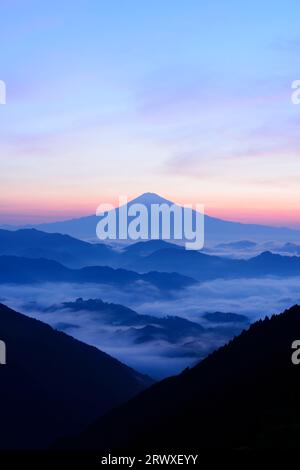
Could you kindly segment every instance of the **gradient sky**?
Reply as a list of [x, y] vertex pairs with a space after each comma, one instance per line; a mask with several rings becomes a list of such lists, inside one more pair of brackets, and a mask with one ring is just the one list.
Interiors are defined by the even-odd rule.
[[300, 227], [300, 106], [291, 104], [291, 82], [300, 78], [300, 1], [227, 1], [171, 0], [146, 2], [129, 0], [80, 0], [72, 1], [0, 0], [0, 78], [7, 84], [7, 105], [0, 107], [0, 223], [18, 223], [56, 220], [94, 212], [101, 202], [116, 202], [119, 194], [134, 197], [147, 190], [181, 203], [204, 203], [207, 213], [229, 219]]

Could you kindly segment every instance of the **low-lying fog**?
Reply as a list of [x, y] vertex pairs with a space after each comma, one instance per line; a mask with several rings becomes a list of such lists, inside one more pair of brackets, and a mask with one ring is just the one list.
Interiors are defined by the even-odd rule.
[[[179, 292], [162, 296], [161, 292], [145, 284], [120, 289], [106, 286], [86, 284], [43, 284], [31, 286], [0, 285], [0, 301], [23, 313], [41, 320], [85, 342], [96, 346], [134, 368], [155, 378], [160, 378], [179, 372], [184, 368], [193, 364], [236, 334], [248, 325], [233, 322], [229, 324], [211, 323], [202, 317], [206, 312], [229, 312], [246, 315], [251, 322], [267, 315], [280, 312], [296, 303], [300, 303], [300, 277], [286, 278], [241, 279], [233, 280], [216, 280], [195, 285]], [[193, 333], [188, 337], [177, 341], [155, 340], [137, 341], [131, 328], [117, 327], [103, 322], [95, 312], [85, 311], [76, 312], [61, 308], [55, 311], [43, 311], [50, 306], [67, 301], [74, 301], [79, 297], [90, 299], [101, 299], [106, 302], [127, 306], [139, 313], [157, 317], [178, 316], [200, 324], [206, 329], [200, 334]]]

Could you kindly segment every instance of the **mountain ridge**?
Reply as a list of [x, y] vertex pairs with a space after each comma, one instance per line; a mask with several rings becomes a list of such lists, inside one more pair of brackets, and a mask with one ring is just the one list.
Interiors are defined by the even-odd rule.
[[206, 449], [298, 448], [300, 429], [298, 424], [300, 416], [300, 407], [298, 398], [300, 390], [300, 370], [291, 361], [293, 341], [300, 337], [300, 306], [296, 305], [281, 314], [260, 320], [195, 366], [187, 369], [179, 375], [164, 380], [152, 386], [125, 404], [113, 410], [94, 423], [88, 430], [80, 435], [57, 442], [57, 447], [63, 449], [91, 449], [100, 451], [133, 452], [183, 452]]
[[55, 439], [69, 432], [82, 429], [96, 417], [114, 406], [126, 400], [153, 382], [150, 378], [137, 372], [105, 353], [52, 328], [41, 321], [33, 319], [13, 310], [5, 305], [0, 304], [0, 339], [6, 343], [7, 355], [6, 365], [0, 367], [0, 390], [1, 412], [0, 449], [45, 448]]
[[[210, 244], [216, 242], [231, 242], [246, 239], [254, 242], [256, 241], [279, 240], [286, 242], [300, 240], [300, 231], [284, 227], [274, 227], [262, 224], [246, 224], [239, 222], [223, 220], [205, 214], [205, 243]], [[88, 215], [82, 217], [74, 218], [56, 222], [23, 226], [11, 226], [12, 231], [21, 228], [36, 228], [50, 233], [57, 232], [70, 235], [80, 239], [91, 240], [96, 240], [96, 228], [99, 218], [95, 215]], [[129, 206], [133, 204], [158, 204], [162, 203], [170, 205], [174, 203], [154, 193], [144, 193], [128, 202]]]
[[0, 284], [15, 283], [20, 284], [50, 282], [79, 282], [120, 285], [127, 284], [131, 284], [140, 281], [152, 284], [157, 288], [169, 290], [182, 288], [195, 283], [194, 279], [175, 273], [150, 272], [143, 274], [121, 268], [115, 269], [108, 266], [93, 266], [76, 269], [69, 268], [56, 261], [42, 258], [29, 258], [0, 255]]

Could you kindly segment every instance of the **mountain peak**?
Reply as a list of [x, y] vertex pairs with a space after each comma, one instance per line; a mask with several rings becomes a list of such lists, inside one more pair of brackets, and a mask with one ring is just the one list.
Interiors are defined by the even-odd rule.
[[155, 193], [147, 192], [145, 192], [136, 198], [130, 201], [130, 204], [135, 204], [135, 203], [148, 205], [153, 204], [162, 204], [164, 203], [169, 205], [174, 203], [172, 203], [172, 202], [159, 195]]

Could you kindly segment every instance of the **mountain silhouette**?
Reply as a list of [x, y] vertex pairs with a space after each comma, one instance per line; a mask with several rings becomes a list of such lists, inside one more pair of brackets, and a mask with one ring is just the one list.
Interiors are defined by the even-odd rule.
[[128, 264], [126, 267], [141, 273], [153, 270], [165, 272], [177, 272], [183, 275], [189, 276], [201, 281], [210, 279], [272, 276], [296, 276], [300, 275], [300, 258], [296, 256], [284, 256], [268, 252], [264, 252], [259, 255], [249, 259], [234, 259], [206, 254], [191, 250], [169, 248], [156, 251], [149, 255], [138, 259]]
[[295, 255], [300, 255], [300, 245], [299, 245], [292, 243], [287, 243], [280, 247], [279, 250], [280, 252], [289, 253]]
[[300, 306], [295, 306], [281, 314], [256, 322], [226, 345], [213, 353], [194, 367], [154, 385], [125, 404], [113, 410], [94, 423], [86, 432], [58, 443], [57, 447], [68, 449], [92, 449], [100, 451], [121, 452], [137, 452], [142, 451], [160, 453], [196, 451], [206, 448], [228, 448], [235, 449], [268, 448], [298, 448], [300, 433], [299, 423], [300, 413], [299, 397], [300, 387], [300, 367], [293, 364], [291, 360], [293, 340], [300, 338]]
[[[283, 242], [292, 241], [299, 241], [300, 237], [300, 232], [296, 230], [282, 227], [283, 228], [271, 227], [266, 225], [252, 224], [245, 224], [236, 222], [228, 221], [205, 215], [205, 244], [228, 242], [243, 240], [249, 240], [255, 242], [273, 240], [278, 240]], [[53, 233], [57, 232], [70, 235], [76, 238], [88, 240], [96, 240], [96, 228], [99, 218], [95, 215], [86, 216], [63, 221], [40, 224], [28, 228], [34, 227], [45, 232]], [[127, 203], [129, 207], [134, 203], [145, 204], [149, 209], [151, 204], [172, 204], [174, 203], [154, 193], [145, 193]], [[10, 229], [16, 229], [12, 225]]]
[[254, 248], [257, 244], [257, 243], [251, 241], [245, 240], [240, 240], [240, 241], [225, 243], [218, 244], [215, 248], [219, 249], [230, 250], [234, 249], [235, 250], [245, 250]]
[[170, 290], [183, 288], [196, 282], [188, 277], [175, 273], [149, 272], [145, 274], [139, 274], [135, 272], [123, 269], [115, 269], [105, 266], [93, 266], [76, 269], [71, 269], [55, 261], [44, 259], [25, 258], [13, 256], [0, 256], [0, 283], [28, 284], [46, 282], [95, 283], [117, 285], [127, 285], [142, 281], [153, 285], [162, 290]]
[[56, 261], [68, 267], [75, 268], [79, 268], [87, 266], [99, 266], [122, 267], [156, 251], [167, 248], [182, 249], [184, 247], [162, 240], [153, 240], [134, 243], [125, 247], [122, 251], [111, 248], [108, 244], [102, 243], [91, 243], [58, 233], [48, 233], [35, 229], [22, 229], [14, 231], [0, 229], [0, 256], [15, 256], [29, 258], [43, 258]]
[[[159, 339], [173, 343], [183, 339], [189, 339], [192, 337], [199, 337], [205, 330], [200, 324], [178, 316], [173, 316], [157, 317], [150, 315], [140, 314], [129, 308], [118, 304], [104, 302], [100, 299], [91, 299], [85, 300], [79, 298], [74, 302], [63, 302], [62, 304], [54, 305], [44, 309], [45, 312], [51, 312], [67, 310], [73, 312], [89, 312], [94, 314], [94, 316], [100, 323], [123, 328], [116, 331], [118, 338], [123, 334], [129, 335], [133, 336], [136, 342], [140, 343], [152, 341]], [[131, 327], [126, 329], [123, 327]]]
[[202, 316], [204, 318], [210, 322], [213, 323], [249, 323], [249, 318], [245, 315], [228, 312], [210, 312], [212, 313], [207, 313]]
[[106, 244], [100, 243], [91, 244], [75, 238], [57, 233], [50, 234], [34, 229], [23, 229], [15, 231], [0, 230], [0, 255], [11, 255], [30, 258], [47, 258], [61, 263], [69, 267], [81, 267], [89, 265], [107, 265], [112, 263], [116, 255], [115, 251]]
[[164, 249], [183, 249], [183, 247], [174, 243], [171, 243], [164, 240], [150, 240], [148, 241], [143, 241], [132, 244], [124, 248], [123, 252], [131, 256], [137, 256], [141, 257], [144, 256], [149, 255], [159, 250]]
[[16, 312], [0, 303], [0, 339], [5, 342], [7, 350], [7, 365], [0, 365], [0, 396], [1, 410], [0, 449], [45, 448], [55, 439], [75, 430], [79, 431], [89, 424], [96, 416], [125, 401], [152, 383], [150, 378], [142, 375], [94, 347], [89, 346], [53, 329], [45, 324]]

